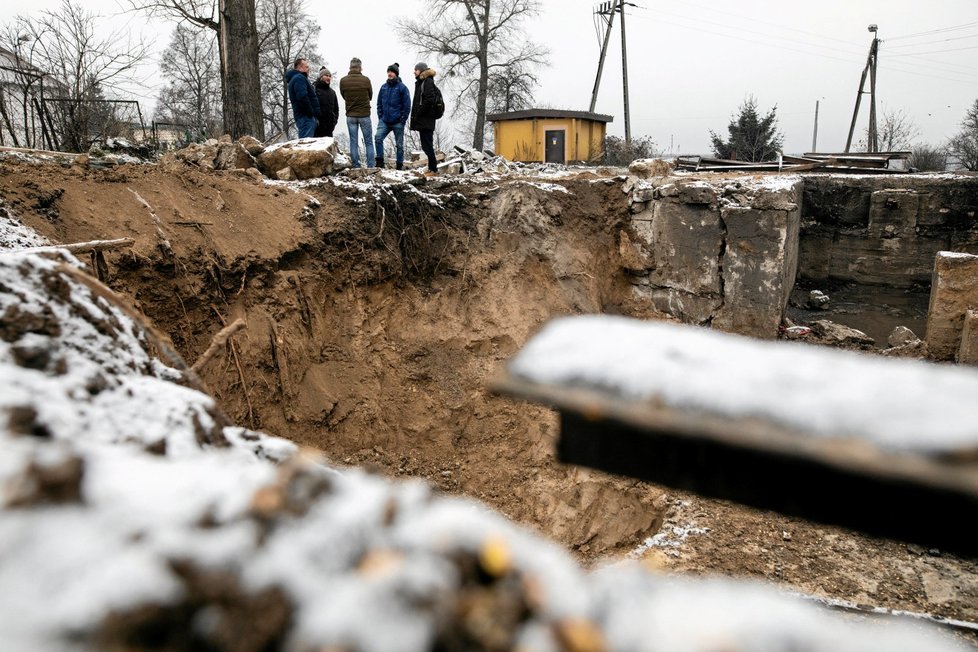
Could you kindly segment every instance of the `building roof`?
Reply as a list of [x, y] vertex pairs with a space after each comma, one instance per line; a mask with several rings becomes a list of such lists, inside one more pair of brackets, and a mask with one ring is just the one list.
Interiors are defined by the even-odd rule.
[[527, 109], [524, 110], [500, 113], [487, 114], [486, 119], [491, 122], [511, 120], [520, 120], [542, 118], [573, 118], [607, 123], [613, 121], [613, 116], [609, 115], [599, 114], [586, 111], [577, 111], [553, 109]]

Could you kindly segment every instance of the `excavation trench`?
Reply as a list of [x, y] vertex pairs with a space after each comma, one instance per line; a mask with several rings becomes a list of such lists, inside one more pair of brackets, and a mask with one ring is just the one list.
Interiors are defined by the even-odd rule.
[[[767, 577], [813, 592], [923, 611], [944, 607], [942, 614], [974, 620], [978, 585], [973, 561], [949, 559], [936, 562], [895, 542], [881, 542], [673, 492], [652, 485], [559, 465], [553, 457], [558, 418], [550, 410], [492, 395], [486, 389], [491, 379], [538, 328], [557, 315], [598, 312], [709, 323], [732, 330], [768, 327], [766, 307], [744, 322], [732, 312], [787, 297], [795, 286], [776, 287], [746, 303], [731, 300], [743, 278], [729, 275], [746, 266], [736, 219], [753, 206], [733, 206], [724, 214], [722, 238], [697, 241], [717, 269], [726, 276], [714, 285], [690, 274], [673, 283], [669, 269], [680, 269], [682, 249], [665, 263], [649, 264], [648, 254], [664, 237], [647, 211], [660, 197], [635, 202], [637, 189], [623, 192], [624, 179], [585, 172], [547, 179], [515, 176], [425, 181], [410, 176], [338, 177], [301, 184], [262, 183], [235, 173], [208, 173], [182, 166], [124, 166], [107, 171], [1, 162], [3, 206], [56, 243], [132, 236], [132, 250], [108, 254], [108, 284], [131, 300], [190, 362], [199, 357], [222, 326], [242, 317], [248, 325], [200, 375], [231, 420], [322, 450], [333, 463], [371, 468], [392, 477], [422, 477], [447, 492], [472, 497], [566, 545], [586, 559], [621, 554], [678, 525], [693, 533], [687, 557], [653, 556], [665, 568]], [[761, 210], [772, 226], [778, 223], [777, 211], [798, 211], [801, 239], [796, 267], [805, 283], [846, 282], [836, 268], [822, 267], [809, 244], [814, 236], [840, 242], [833, 229], [854, 230], [806, 212], [774, 203]], [[716, 225], [708, 203], [695, 204], [686, 225]], [[784, 558], [774, 563], [764, 555], [779, 549]], [[697, 526], [713, 531], [696, 543]], [[784, 192], [807, 192], [799, 180]], [[908, 571], [923, 562], [945, 566]], [[887, 566], [886, 558], [913, 557]]]

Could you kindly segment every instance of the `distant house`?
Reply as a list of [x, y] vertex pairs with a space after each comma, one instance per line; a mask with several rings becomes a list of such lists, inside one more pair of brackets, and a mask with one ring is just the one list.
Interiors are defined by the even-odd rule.
[[46, 88], [48, 93], [60, 90], [60, 84], [51, 76], [23, 61], [11, 50], [0, 47], [0, 145], [28, 147], [42, 147], [46, 144], [41, 140], [46, 128], [41, 119], [41, 109]]
[[513, 112], [489, 114], [486, 119], [493, 123], [495, 152], [511, 160], [529, 162], [548, 162], [564, 164], [573, 161], [597, 161], [602, 158], [607, 123], [614, 121], [612, 116], [588, 112], [547, 109], [528, 109]]

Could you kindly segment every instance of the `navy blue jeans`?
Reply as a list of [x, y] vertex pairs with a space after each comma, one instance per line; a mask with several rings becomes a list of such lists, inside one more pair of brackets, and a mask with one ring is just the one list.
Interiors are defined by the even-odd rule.
[[372, 123], [371, 119], [368, 115], [367, 117], [347, 117], [347, 124], [350, 142], [350, 150], [353, 168], [359, 168], [361, 163], [360, 159], [359, 142], [359, 131], [363, 131], [363, 136], [366, 152], [366, 161], [365, 167], [372, 167], [375, 161], [374, 152], [374, 143], [372, 131]]
[[384, 140], [389, 133], [393, 132], [396, 150], [396, 163], [399, 170], [403, 166], [404, 156], [404, 124], [399, 123], [389, 124], [383, 121], [379, 121], [376, 129], [375, 142], [376, 156], [378, 160], [383, 161], [384, 157]]
[[309, 138], [314, 137], [315, 130], [317, 125], [317, 121], [314, 117], [296, 116], [295, 119], [296, 126], [299, 138]]

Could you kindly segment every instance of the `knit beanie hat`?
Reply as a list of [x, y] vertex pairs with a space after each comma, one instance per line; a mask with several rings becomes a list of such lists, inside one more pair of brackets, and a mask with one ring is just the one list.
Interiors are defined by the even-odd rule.
[[320, 69], [319, 73], [319, 77], [321, 78], [325, 75], [329, 75], [332, 76], [332, 74], [330, 70], [324, 66]]
[[415, 65], [414, 69], [418, 71], [423, 71], [428, 69], [428, 64], [424, 62], [420, 62]]
[[395, 62], [387, 67], [387, 72], [392, 72], [396, 75], [399, 76], [399, 63]]
[[360, 59], [356, 57], [353, 57], [350, 62], [350, 68], [353, 69], [358, 70], [362, 68], [362, 63]]

